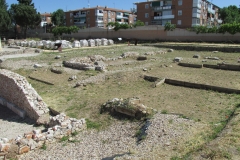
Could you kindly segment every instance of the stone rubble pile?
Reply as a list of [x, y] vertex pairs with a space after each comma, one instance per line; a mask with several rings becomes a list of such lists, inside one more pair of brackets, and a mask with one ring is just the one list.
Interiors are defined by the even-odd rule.
[[1, 97], [7, 101], [5, 104], [3, 100], [1, 100], [1, 104], [11, 109], [15, 106], [16, 106], [26, 112], [27, 115], [38, 123], [40, 124], [44, 124], [46, 123], [46, 119], [48, 119], [49, 114], [49, 110], [46, 104], [34, 89], [28, 82], [25, 77], [10, 71], [9, 70], [1, 69], [0, 72], [0, 97]]
[[36, 149], [42, 147], [44, 144], [49, 143], [55, 142], [55, 141], [60, 139], [65, 136], [69, 136], [70, 137], [73, 133], [86, 129], [86, 123], [85, 119], [81, 119], [71, 118], [67, 116], [63, 113], [60, 114], [50, 118], [48, 125], [48, 127], [46, 131], [36, 129], [31, 132], [25, 133], [22, 135], [17, 136], [15, 140], [11, 140], [11, 141], [6, 138], [0, 138], [0, 151], [3, 152], [7, 152], [12, 148], [10, 147], [17, 144], [18, 148], [18, 154], [21, 154], [29, 152], [28, 151]]
[[122, 54], [121, 57], [124, 58], [131, 57], [135, 57], [139, 56], [139, 53], [137, 52], [126, 52]]
[[0, 138], [0, 152], [6, 152], [10, 149], [11, 143], [8, 138]]
[[108, 65], [103, 62], [103, 61], [107, 59], [106, 58], [100, 55], [93, 55], [95, 56], [83, 57], [74, 58], [68, 61], [63, 61], [64, 66], [67, 67], [68, 67], [81, 70], [94, 70], [105, 71], [105, 70], [107, 66]]
[[107, 111], [111, 113], [117, 112], [120, 113], [127, 115], [131, 117], [136, 117], [134, 118], [140, 119], [149, 115], [152, 114], [152, 109], [148, 107], [141, 103], [140, 99], [136, 97], [131, 98], [125, 99], [119, 98], [121, 99], [115, 98], [105, 103], [101, 106], [101, 112], [105, 112]]
[[144, 53], [144, 55], [150, 55], [163, 54], [167, 53], [167, 51], [165, 50], [159, 50], [161, 51], [157, 51], [155, 52], [153, 51]]
[[23, 47], [39, 48], [52, 49], [57, 49], [57, 45], [56, 47], [55, 44], [59, 43], [63, 44], [60, 46], [63, 48], [73, 48], [86, 47], [101, 46], [113, 45], [114, 43], [115, 42], [111, 39], [107, 39], [103, 38], [101, 39], [90, 39], [88, 40], [84, 39], [79, 41], [75, 40], [75, 41], [71, 43], [70, 41], [64, 40], [58, 40], [54, 41], [46, 40], [36, 41], [32, 40], [30, 41], [24, 40], [18, 41], [20, 40], [15, 40], [13, 41], [15, 45]]

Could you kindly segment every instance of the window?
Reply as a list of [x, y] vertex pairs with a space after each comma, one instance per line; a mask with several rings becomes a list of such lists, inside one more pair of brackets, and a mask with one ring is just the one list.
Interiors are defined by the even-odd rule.
[[114, 12], [113, 11], [112, 16], [114, 16]]
[[149, 17], [149, 13], [145, 13], [145, 18], [148, 18]]
[[181, 16], [182, 14], [182, 10], [178, 10], [178, 15]]
[[181, 20], [178, 20], [177, 23], [179, 25], [181, 25]]
[[148, 9], [149, 8], [149, 4], [145, 4], [145, 9]]
[[87, 14], [91, 13], [89, 12], [91, 11], [87, 11]]
[[178, 0], [178, 4], [179, 6], [182, 5], [182, 0]]

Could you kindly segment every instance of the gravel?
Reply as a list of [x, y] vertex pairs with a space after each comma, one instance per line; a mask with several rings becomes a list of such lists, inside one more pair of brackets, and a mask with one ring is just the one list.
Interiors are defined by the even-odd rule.
[[160, 153], [162, 149], [171, 149], [181, 141], [182, 137], [188, 139], [193, 133], [188, 130], [195, 129], [200, 129], [202, 126], [202, 124], [195, 122], [191, 120], [180, 118], [176, 115], [170, 115], [157, 113], [150, 121], [150, 125], [146, 129], [147, 134], [146, 138], [139, 142], [135, 135], [140, 127], [140, 122], [118, 121], [105, 130], [98, 132], [94, 130], [86, 130], [81, 132], [75, 137], [73, 137], [76, 143], [64, 142], [56, 142], [51, 144], [47, 144], [47, 149], [45, 150], [40, 149], [26, 153], [19, 158], [23, 160], [28, 159], [85, 159], [99, 159], [106, 160], [115, 158], [118, 159], [152, 159], [153, 154], [154, 154], [153, 150], [159, 150]]

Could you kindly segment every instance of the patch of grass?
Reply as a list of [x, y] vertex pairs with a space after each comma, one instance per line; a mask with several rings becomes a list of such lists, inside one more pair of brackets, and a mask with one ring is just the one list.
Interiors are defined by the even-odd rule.
[[168, 111], [164, 109], [164, 110], [161, 111], [161, 114], [167, 114], [168, 112]]
[[183, 159], [177, 156], [174, 156], [169, 159], [171, 160], [181, 160]]
[[100, 130], [100, 129], [102, 126], [103, 125], [99, 122], [95, 122], [88, 119], [86, 119], [86, 124], [88, 129], [93, 129]]

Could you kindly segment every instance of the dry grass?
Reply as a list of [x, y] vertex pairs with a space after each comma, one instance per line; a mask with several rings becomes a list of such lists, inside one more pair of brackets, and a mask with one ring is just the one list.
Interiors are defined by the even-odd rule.
[[[239, 72], [235, 71], [218, 70], [206, 68], [199, 69], [182, 67], [173, 62], [174, 57], [183, 57], [183, 62], [202, 63], [203, 57], [210, 56], [215, 56], [221, 59], [217, 61], [209, 60], [203, 63], [217, 64], [223, 61], [230, 63], [237, 64], [238, 53], [221, 53], [187, 51], [175, 51], [171, 53], [161, 54], [149, 56], [147, 61], [136, 61], [136, 58], [129, 58], [113, 61], [105, 62], [111, 65], [107, 68], [109, 72], [104, 73], [107, 76], [105, 82], [98, 84], [89, 84], [85, 87], [72, 88], [76, 82], [103, 73], [93, 71], [81, 71], [64, 68], [64, 74], [54, 74], [48, 69], [52, 66], [60, 66], [63, 60], [90, 55], [102, 55], [109, 58], [118, 57], [125, 52], [132, 51], [139, 52], [142, 56], [145, 52], [158, 51], [163, 49], [149, 46], [114, 46], [102, 48], [81, 49], [60, 53], [63, 58], [59, 60], [53, 59], [58, 53], [45, 53], [40, 56], [27, 58], [27, 60], [47, 64], [44, 68], [34, 70], [24, 69], [20, 69], [15, 72], [27, 77], [30, 75], [41, 78], [54, 83], [55, 85], [51, 86], [43, 83], [28, 79], [32, 85], [43, 98], [46, 103], [51, 107], [61, 112], [65, 112], [70, 116], [78, 118], [86, 117], [92, 121], [100, 123], [102, 128], [106, 127], [114, 120], [107, 115], [101, 115], [99, 112], [100, 105], [113, 98], [127, 98], [135, 96], [139, 97], [146, 106], [172, 114], [181, 114], [183, 117], [193, 119], [207, 126], [201, 130], [190, 131], [194, 134], [180, 142], [182, 143], [166, 153], [171, 152], [179, 157], [183, 155], [188, 156], [192, 154], [196, 157], [201, 157], [201, 153], [210, 156], [224, 158], [228, 157], [237, 158], [232, 155], [240, 156], [240, 144], [238, 131], [240, 130], [239, 121], [233, 118], [227, 126], [228, 131], [213, 141], [209, 137], [215, 132], [214, 127], [220, 123], [225, 122], [229, 115], [236, 107], [239, 103], [239, 95], [221, 93], [210, 91], [186, 88], [164, 84], [155, 88], [151, 87], [152, 83], [144, 80], [141, 76], [144, 74], [181, 80], [198, 83], [208, 84], [236, 89], [240, 89], [240, 85]], [[69, 76], [76, 74], [79, 79], [76, 81], [68, 81]], [[198, 59], [192, 58], [194, 54], [200, 54], [202, 58]], [[222, 150], [211, 151], [217, 144]], [[148, 68], [147, 72], [142, 71], [143, 68]], [[234, 149], [227, 149], [230, 145]], [[160, 67], [165, 64], [169, 67]], [[222, 152], [222, 155], [215, 153]], [[203, 146], [208, 146], [205, 150]], [[13, 61], [21, 60], [20, 58]], [[152, 152], [157, 155], [154, 151]]]

